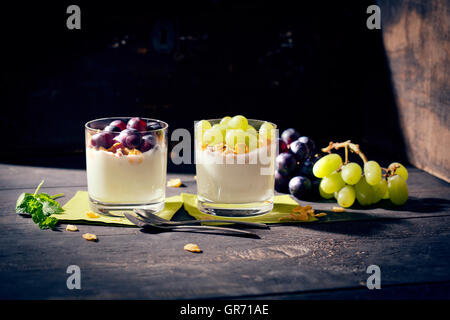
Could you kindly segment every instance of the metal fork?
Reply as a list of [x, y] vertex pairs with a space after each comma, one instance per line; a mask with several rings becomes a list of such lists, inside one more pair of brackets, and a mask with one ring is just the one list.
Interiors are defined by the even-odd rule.
[[269, 228], [267, 224], [235, 220], [215, 219], [194, 220], [178, 221], [173, 221], [164, 219], [156, 215], [144, 210], [140, 209], [134, 209], [134, 211], [142, 220], [166, 225], [191, 225], [200, 224], [204, 222], [221, 223], [225, 223], [236, 224], [256, 228], [262, 228], [267, 229]]
[[169, 229], [197, 229], [210, 230], [231, 232], [249, 237], [259, 238], [259, 236], [252, 232], [244, 230], [230, 228], [213, 226], [199, 225], [201, 226], [195, 225], [180, 225], [160, 224], [155, 222], [145, 221], [138, 218], [130, 214], [125, 212], [124, 215], [127, 219], [137, 226], [142, 228]]

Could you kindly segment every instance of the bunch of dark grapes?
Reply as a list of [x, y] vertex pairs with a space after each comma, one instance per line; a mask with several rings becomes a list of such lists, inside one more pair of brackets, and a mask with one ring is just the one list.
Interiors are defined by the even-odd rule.
[[299, 199], [308, 200], [314, 197], [318, 194], [318, 187], [320, 183], [320, 179], [316, 178], [313, 173], [313, 167], [315, 163], [319, 158], [316, 154], [316, 147], [314, 141], [310, 138], [306, 136], [301, 136], [295, 129], [291, 128], [284, 131], [283, 132], [279, 141], [279, 154], [276, 159], [275, 184], [275, 190], [284, 193], [290, 193]]

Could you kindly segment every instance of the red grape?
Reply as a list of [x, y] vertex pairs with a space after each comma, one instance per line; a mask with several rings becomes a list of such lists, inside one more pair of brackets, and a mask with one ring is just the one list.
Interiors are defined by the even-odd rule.
[[113, 144], [113, 142], [114, 134], [110, 132], [104, 131], [96, 134], [92, 136], [91, 143], [92, 147], [98, 148], [102, 147], [106, 149], [110, 148]]
[[284, 176], [288, 176], [293, 174], [296, 171], [297, 167], [297, 162], [295, 158], [292, 154], [288, 153], [280, 153], [276, 158], [276, 168], [279, 172], [281, 174]]
[[156, 144], [156, 140], [154, 136], [150, 134], [151, 135], [146, 135], [142, 137], [142, 143], [140, 147], [140, 151], [142, 152], [145, 152], [153, 148]]
[[284, 130], [281, 136], [281, 139], [288, 145], [289, 145], [300, 137], [300, 135], [295, 129], [291, 128]]
[[129, 120], [127, 124], [127, 128], [130, 129], [130, 128], [135, 129], [139, 131], [146, 131], [147, 129], [147, 124], [145, 121], [138, 117], [134, 117]]
[[114, 126], [120, 128], [121, 131], [126, 129], [127, 125], [124, 121], [120, 120], [116, 120], [112, 121], [109, 125], [110, 126]]

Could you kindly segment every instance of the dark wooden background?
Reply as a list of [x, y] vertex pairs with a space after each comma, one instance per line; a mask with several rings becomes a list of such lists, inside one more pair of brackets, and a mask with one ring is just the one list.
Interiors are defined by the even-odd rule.
[[409, 0], [407, 1], [379, 1], [382, 15], [382, 25], [383, 41], [388, 59], [402, 134], [408, 159], [412, 164], [444, 179], [450, 181], [450, 37], [450, 2], [445, 0], [423, 1]]
[[[124, 115], [138, 115], [166, 120], [172, 130], [180, 128], [192, 129], [194, 120], [237, 114], [243, 114], [250, 118], [270, 120], [278, 124], [280, 130], [295, 126], [302, 134], [312, 136], [319, 145], [327, 145], [329, 141], [350, 139], [361, 144], [369, 157], [404, 161], [404, 149], [381, 31], [368, 29], [366, 8], [374, 1], [336, 2], [310, 1], [300, 2], [278, 1], [178, 1], [170, 0], [144, 3], [78, 2], [61, 1], [53, 4], [29, 4], [25, 11], [19, 3], [5, 3], [2, 33], [4, 65], [1, 71], [2, 111], [0, 125], [7, 132], [14, 132], [4, 142], [0, 160], [4, 162], [76, 167], [83, 168], [84, 162], [61, 160], [48, 163], [48, 159], [83, 153], [83, 126], [86, 121], [101, 117]], [[81, 31], [66, 29], [67, 5], [79, 3], [82, 19]], [[194, 171], [192, 166], [176, 167], [169, 164], [169, 171]]]

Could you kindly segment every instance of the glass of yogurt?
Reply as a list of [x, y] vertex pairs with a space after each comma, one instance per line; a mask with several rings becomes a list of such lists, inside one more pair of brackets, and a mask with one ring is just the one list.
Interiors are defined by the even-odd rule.
[[195, 149], [197, 192], [197, 205], [200, 211], [219, 216], [243, 217], [263, 214], [271, 211], [273, 207], [275, 159], [277, 150], [276, 125], [266, 121], [247, 119], [240, 115], [232, 118], [228, 117], [221, 119], [202, 120], [195, 123]]
[[158, 212], [164, 207], [167, 159], [167, 138], [168, 124], [159, 120], [135, 117], [117, 117], [92, 120], [85, 124], [86, 158], [88, 192], [91, 206], [93, 211], [115, 215], [111, 211], [120, 210], [128, 210], [138, 208]]

